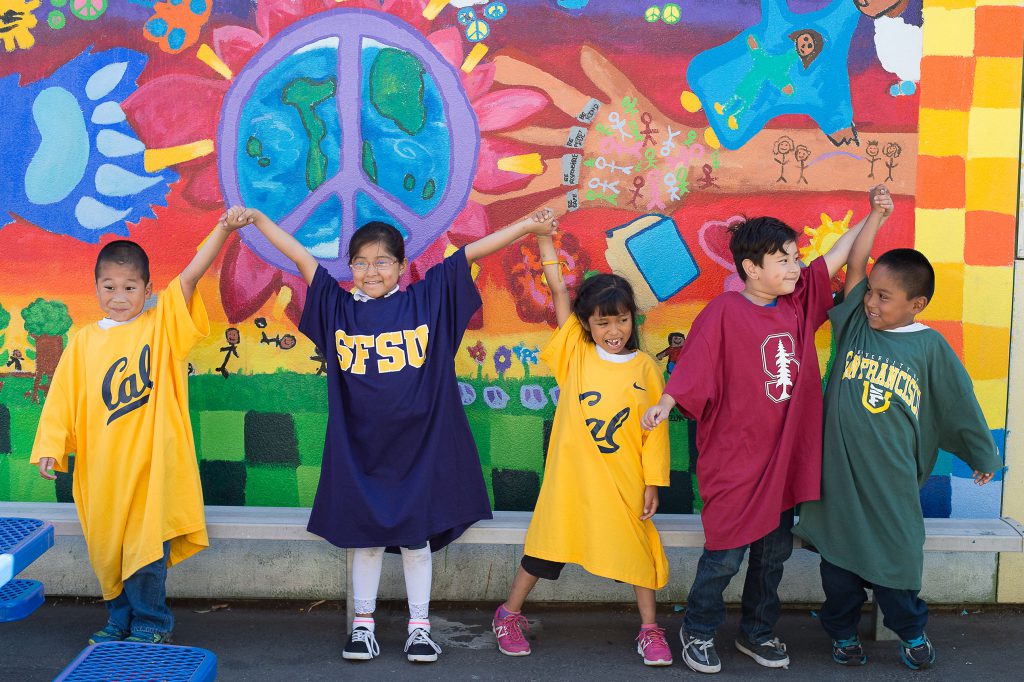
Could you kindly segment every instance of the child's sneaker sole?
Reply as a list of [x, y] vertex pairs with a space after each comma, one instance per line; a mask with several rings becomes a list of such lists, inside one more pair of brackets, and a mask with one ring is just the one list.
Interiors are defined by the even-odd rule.
[[435, 653], [429, 655], [425, 654], [408, 654], [407, 658], [410, 662], [419, 663], [423, 663], [436, 662], [438, 659], [438, 655]]
[[[645, 656], [643, 662], [645, 666], [658, 667], [662, 667], [671, 666], [673, 663], [673, 659], [670, 658], [666, 660], [649, 660]], [[642, 656], [644, 656], [644, 652], [638, 644], [637, 653]]]
[[375, 657], [370, 652], [363, 653], [343, 652], [343, 659], [348, 660], [371, 660]]
[[769, 668], [785, 668], [791, 663], [788, 657], [784, 659], [776, 661], [764, 658], [754, 651], [748, 648], [737, 639], [735, 645], [738, 651], [750, 657], [761, 666]]
[[710, 674], [719, 673], [721, 670], [721, 664], [714, 666], [710, 666], [704, 665], [692, 660], [686, 655], [684, 650], [683, 658], [684, 662], [688, 668], [695, 672]]

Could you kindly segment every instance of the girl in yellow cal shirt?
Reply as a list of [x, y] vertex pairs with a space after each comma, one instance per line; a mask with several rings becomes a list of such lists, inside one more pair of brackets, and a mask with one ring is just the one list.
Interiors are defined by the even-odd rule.
[[492, 624], [501, 653], [516, 657], [531, 653], [523, 633], [528, 624], [520, 609], [539, 578], [557, 579], [565, 563], [577, 563], [593, 574], [633, 585], [642, 621], [636, 647], [646, 665], [669, 666], [673, 660], [662, 629], [656, 625], [655, 591], [668, 583], [668, 563], [657, 531], [651, 519], [658, 507], [658, 486], [668, 486], [670, 455], [666, 423], [646, 433], [639, 422], [645, 410], [656, 402], [665, 384], [659, 367], [647, 354], [639, 352], [635, 330], [636, 306], [629, 283], [617, 275], [597, 275], [583, 282], [571, 304], [550, 236], [538, 236], [540, 252], [560, 328], [540, 355], [553, 371], [560, 390], [542, 486], [526, 538], [525, 553], [507, 599], [496, 611]]

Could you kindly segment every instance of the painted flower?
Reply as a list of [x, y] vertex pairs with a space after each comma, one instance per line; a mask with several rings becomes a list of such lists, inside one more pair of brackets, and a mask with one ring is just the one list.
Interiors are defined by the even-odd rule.
[[[526, 152], [520, 144], [501, 139], [492, 139], [485, 134], [516, 127], [548, 105], [548, 96], [533, 89], [512, 87], [492, 91], [496, 69], [494, 63], [481, 63], [468, 74], [459, 69], [466, 55], [460, 29], [452, 27], [430, 32], [431, 22], [422, 16], [427, 0], [348, 0], [343, 7], [386, 12], [401, 19], [423, 34], [441, 55], [456, 68], [468, 98], [476, 114], [481, 135], [478, 169], [472, 187], [480, 192], [497, 193], [525, 187], [532, 176], [498, 170], [497, 159]], [[230, 83], [220, 77], [173, 73], [153, 78], [138, 89], [125, 103], [124, 111], [148, 148], [170, 147], [204, 139], [215, 139], [223, 100]], [[220, 284], [223, 305], [229, 321], [238, 322], [250, 316], [285, 285], [293, 291], [286, 313], [297, 325], [306, 289], [302, 278], [283, 272], [261, 260], [245, 245], [235, 240], [225, 255]], [[338, 6], [337, 0], [262, 0], [256, 4], [257, 31], [234, 25], [220, 26], [212, 32], [212, 50], [237, 74], [269, 39], [294, 22]], [[489, 233], [491, 224], [483, 206], [471, 199], [449, 229], [407, 267], [402, 282], [405, 286], [421, 278], [432, 265], [441, 262], [451, 247], [459, 247]], [[176, 166], [186, 184], [182, 194], [193, 206], [213, 210], [222, 205], [215, 157], [211, 155]], [[181, 92], [189, 92], [188, 107], [181, 106]], [[479, 314], [470, 327], [479, 327]]]
[[[506, 249], [503, 264], [519, 317], [526, 322], [546, 322], [554, 328], [557, 324], [550, 290], [544, 280], [544, 272], [536, 240], [531, 239], [516, 243]], [[590, 258], [573, 235], [566, 233], [559, 233], [554, 236], [556, 253], [561, 264], [561, 272], [570, 290], [579, 285], [590, 265]]]
[[482, 365], [486, 359], [486, 350], [482, 342], [478, 340], [476, 344], [467, 348], [467, 352], [470, 356], [477, 364]]
[[500, 345], [493, 355], [493, 360], [495, 368], [499, 375], [499, 379], [503, 379], [506, 371], [511, 368], [512, 360], [512, 352], [506, 345]]

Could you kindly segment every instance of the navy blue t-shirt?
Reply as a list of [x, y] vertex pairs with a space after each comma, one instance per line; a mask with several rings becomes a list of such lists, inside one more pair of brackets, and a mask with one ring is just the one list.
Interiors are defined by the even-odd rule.
[[307, 529], [339, 547], [413, 546], [428, 540], [433, 551], [446, 546], [477, 520], [492, 518], [477, 452], [460, 397], [453, 361], [468, 322], [482, 303], [462, 249], [428, 271], [424, 279], [388, 297], [359, 302], [341, 288], [324, 267], [318, 267], [308, 291], [299, 328], [328, 358], [328, 423], [321, 474]]

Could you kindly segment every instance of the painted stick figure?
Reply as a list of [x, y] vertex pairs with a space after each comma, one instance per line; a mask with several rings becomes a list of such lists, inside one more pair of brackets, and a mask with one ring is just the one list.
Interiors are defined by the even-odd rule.
[[702, 168], [703, 176], [698, 181], [698, 189], [709, 189], [713, 187], [717, 188], [718, 186], [716, 183], [717, 178], [713, 174], [713, 168], [711, 164], [703, 164]]
[[675, 366], [676, 362], [685, 342], [685, 334], [681, 332], [671, 332], [668, 336], [668, 346], [657, 354], [656, 359], [660, 360], [664, 358], [668, 358], [667, 369], [668, 373], [671, 374]]
[[674, 131], [669, 124], [667, 132], [668, 137], [663, 143], [659, 153], [663, 157], [668, 157], [674, 149], [679, 145], [673, 139], [681, 134], [681, 131]]
[[874, 180], [874, 166], [876, 162], [880, 160], [879, 149], [879, 144], [877, 140], [868, 141], [865, 151], [870, 165], [870, 171], [867, 177]]
[[795, 150], [794, 155], [795, 158], [799, 164], [800, 174], [796, 184], [802, 182], [805, 184], [809, 184], [804, 174], [807, 160], [811, 157], [811, 152], [809, 148], [804, 145], [798, 145]]
[[899, 165], [894, 161], [901, 155], [902, 151], [901, 145], [895, 142], [890, 142], [885, 147], [882, 153], [888, 159], [885, 164], [888, 170], [886, 181], [893, 181], [894, 179], [892, 173], [894, 168]]
[[215, 370], [220, 373], [226, 380], [230, 373], [226, 367], [232, 355], [238, 359], [237, 347], [240, 342], [240, 333], [238, 329], [234, 327], [229, 327], [225, 332], [225, 338], [228, 345], [220, 348], [220, 351], [225, 353], [224, 359], [220, 367]]
[[643, 198], [640, 191], [645, 185], [645, 180], [642, 175], [638, 175], [633, 180], [633, 193], [628, 205], [635, 208], [639, 208], [636, 201]]
[[785, 177], [784, 172], [787, 161], [787, 156], [794, 151], [795, 145], [793, 141], [789, 136], [783, 135], [778, 138], [774, 144], [773, 149], [773, 157], [776, 163], [780, 164], [780, 175], [775, 182], [783, 182], [788, 183]]
[[645, 126], [645, 128], [639, 132], [644, 136], [642, 147], [646, 147], [649, 143], [653, 148], [657, 143], [653, 136], [654, 133], [660, 132], [660, 129], [652, 128], [651, 125], [653, 118], [649, 112], [644, 112], [641, 116], [641, 121]]
[[621, 140], [633, 139], [633, 136], [624, 130], [628, 122], [620, 116], [618, 112], [613, 111], [609, 115], [609, 122], [613, 130], [619, 132]]

